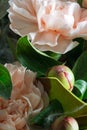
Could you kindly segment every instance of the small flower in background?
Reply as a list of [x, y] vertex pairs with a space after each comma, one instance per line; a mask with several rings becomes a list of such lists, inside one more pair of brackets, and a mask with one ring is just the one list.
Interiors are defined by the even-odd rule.
[[78, 3], [69, 1], [53, 0], [45, 0], [47, 1], [41, 0], [42, 1], [34, 0], [26, 0], [22, 1], [18, 0], [9, 0], [9, 3], [10, 7], [8, 10], [10, 22], [11, 22], [10, 27], [13, 31], [21, 36], [23, 36], [27, 35], [33, 45], [38, 49], [42, 51], [47, 51], [47, 50], [55, 52], [65, 53], [72, 49], [80, 43], [77, 42], [72, 40], [80, 37], [86, 39], [87, 41], [87, 10], [80, 7], [80, 6]]
[[9, 71], [11, 76], [13, 87], [11, 97], [9, 100], [6, 100], [2, 98], [0, 98], [0, 130], [23, 130], [29, 130], [29, 127], [27, 127], [27, 119], [30, 114], [35, 115], [41, 111], [42, 109], [43, 108], [48, 105], [49, 101], [49, 99], [47, 93], [44, 91], [43, 86], [40, 82], [41, 81], [37, 81], [36, 86], [34, 83], [36, 79], [36, 74], [29, 70], [25, 70], [27, 69], [21, 65], [21, 64], [17, 62], [14, 64], [5, 64], [5, 66]]

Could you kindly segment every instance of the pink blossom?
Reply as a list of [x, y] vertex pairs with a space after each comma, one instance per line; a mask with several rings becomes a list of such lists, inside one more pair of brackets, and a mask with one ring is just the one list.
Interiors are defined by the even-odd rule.
[[78, 42], [72, 40], [79, 37], [81, 37], [87, 40], [87, 10], [80, 7], [80, 6], [77, 2], [73, 2], [68, 0], [22, 0], [24, 1], [18, 0], [9, 0], [10, 8], [8, 9], [10, 22], [11, 22], [10, 27], [13, 31], [21, 36], [23, 36], [27, 35], [29, 40], [30, 39], [31, 39], [31, 43], [38, 49], [42, 51], [46, 51], [48, 50], [56, 52], [65, 53], [73, 48], [78, 45]]
[[[9, 100], [6, 100], [0, 97], [0, 130], [29, 130], [29, 127], [28, 127], [26, 122], [30, 114], [34, 115], [38, 113], [42, 110], [42, 108], [48, 105], [49, 101], [48, 95], [47, 94], [44, 90], [43, 85], [40, 83], [41, 82], [36, 80], [36, 73], [32, 72], [33, 71], [28, 70], [20, 64], [17, 62], [14, 64], [5, 64], [5, 66], [8, 70], [10, 73], [12, 81], [12, 85], [13, 85], [11, 97]], [[46, 95], [45, 97], [46, 99], [44, 100], [44, 95]], [[35, 81], [36, 83], [36, 84], [34, 83]], [[46, 100], [47, 98], [47, 101], [45, 101]]]

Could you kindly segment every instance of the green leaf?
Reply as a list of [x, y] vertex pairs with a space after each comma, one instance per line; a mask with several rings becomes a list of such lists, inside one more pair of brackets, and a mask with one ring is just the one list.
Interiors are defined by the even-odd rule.
[[45, 53], [53, 58], [53, 59], [58, 60], [59, 60], [62, 55], [62, 54], [57, 53], [50, 51], [45, 51]]
[[3, 98], [9, 99], [11, 95], [12, 88], [12, 84], [10, 75], [7, 69], [1, 64], [0, 65], [0, 96], [5, 97]]
[[57, 78], [51, 77], [47, 77], [49, 78], [40, 78], [40, 80], [43, 84], [45, 89], [48, 93], [50, 100], [50, 101], [54, 99], [57, 99], [61, 104], [63, 108], [64, 112], [65, 115], [72, 116], [76, 118], [77, 117], [79, 117], [87, 115], [87, 103], [85, 103], [85, 102], [81, 100], [71, 92], [65, 88]]
[[0, 0], [0, 19], [6, 15], [8, 7], [9, 7], [8, 0]]
[[85, 93], [87, 89], [87, 82], [83, 80], [76, 80], [75, 83], [73, 90], [73, 93], [78, 97], [81, 99], [83, 99]]
[[67, 64], [65, 65], [72, 69], [74, 64], [75, 64], [76, 61], [83, 51], [84, 47], [84, 40], [80, 38], [74, 40], [80, 43], [77, 47], [76, 47], [70, 51], [66, 53], [61, 56], [60, 61], [64, 63], [64, 62]]
[[82, 1], [84, 0], [77, 0], [77, 2], [78, 2], [81, 7], [82, 5]]
[[87, 81], [87, 51], [84, 51], [81, 55], [77, 60], [72, 70], [74, 74], [76, 80], [81, 79]]
[[87, 101], [87, 88], [84, 94], [83, 99], [86, 103]]
[[46, 54], [41, 52], [33, 47], [29, 41], [28, 42], [27, 37], [22, 37], [24, 38], [20, 38], [17, 44], [17, 55], [18, 59], [21, 63], [22, 64], [29, 69], [35, 72], [37, 72], [37, 76], [45, 76], [48, 69], [49, 68], [50, 68], [55, 65], [58, 65], [58, 62], [51, 57]]
[[[45, 127], [49, 127], [53, 121], [55, 117], [56, 118], [58, 116], [64, 115], [63, 114], [63, 110], [62, 106], [58, 100], [52, 100], [50, 104], [39, 113], [35, 116], [34, 117], [29, 119], [29, 124], [31, 125], [35, 124], [33, 125], [37, 125]], [[50, 117], [50, 121], [49, 119]]]

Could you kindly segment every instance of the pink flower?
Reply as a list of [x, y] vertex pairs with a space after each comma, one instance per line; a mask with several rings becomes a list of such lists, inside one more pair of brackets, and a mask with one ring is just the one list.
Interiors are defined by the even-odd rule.
[[28, 94], [32, 92], [32, 88], [35, 87], [36, 90], [36, 87], [34, 85], [34, 81], [36, 77], [36, 74], [29, 70], [26, 70], [26, 68], [22, 66], [19, 62], [17, 62], [13, 64], [5, 64], [5, 66], [9, 71], [11, 76], [13, 87], [11, 98], [14, 99], [19, 98], [23, 95]]
[[79, 37], [81, 37], [87, 40], [87, 10], [80, 7], [80, 6], [78, 3], [69, 1], [67, 0], [22, 0], [24, 1], [18, 0], [9, 0], [10, 8], [8, 9], [10, 22], [11, 22], [10, 27], [13, 31], [21, 36], [27, 35], [29, 40], [30, 38], [32, 43], [38, 50], [45, 51], [49, 50], [55, 52], [65, 53], [70, 50], [72, 49], [80, 43], [77, 42], [72, 40]]
[[0, 106], [1, 104], [0, 111], [0, 130], [23, 130], [21, 129], [25, 130], [29, 130], [30, 129], [26, 129], [26, 124], [27, 126], [26, 121], [27, 117], [29, 108], [29, 104], [28, 103], [24, 98], [13, 100], [8, 100], [7, 103], [8, 103], [7, 106], [3, 107], [3, 105], [6, 101], [1, 98], [0, 99]]
[[[47, 94], [44, 90], [43, 85], [40, 83], [41, 82], [36, 80], [36, 74], [33, 72], [29, 70], [25, 70], [27, 69], [21, 65], [17, 62], [14, 64], [5, 64], [5, 66], [9, 71], [11, 76], [13, 87], [11, 96], [10, 100], [6, 100], [2, 98], [0, 98], [0, 130], [29, 130], [29, 126], [28, 128], [26, 121], [30, 114], [34, 115], [41, 111], [43, 107], [47, 106], [49, 102], [49, 99]], [[36, 84], [34, 83], [35, 81], [36, 83]], [[45, 95], [45, 99], [44, 97]]]
[[23, 97], [23, 98], [27, 99], [27, 102], [29, 99], [29, 105], [30, 103], [33, 111], [33, 112], [37, 111], [38, 112], [45, 106], [43, 105], [48, 105], [48, 101], [49, 103], [48, 99], [47, 102], [43, 102], [44, 98], [44, 95], [46, 95], [46, 96], [45, 96], [47, 100], [48, 98], [49, 97], [45, 94], [47, 93], [45, 92], [42, 84], [41, 83], [41, 82], [36, 80], [36, 73], [35, 73], [30, 70], [25, 70], [27, 69], [18, 62], [13, 63], [15, 64], [5, 64], [5, 66], [9, 71], [11, 76], [13, 87], [11, 97], [12, 101], [14, 99], [19, 99]]

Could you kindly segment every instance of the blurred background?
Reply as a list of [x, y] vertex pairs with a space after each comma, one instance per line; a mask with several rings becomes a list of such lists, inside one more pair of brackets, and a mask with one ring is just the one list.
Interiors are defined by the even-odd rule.
[[18, 38], [18, 36], [11, 31], [9, 27], [10, 22], [9, 24], [9, 22], [7, 10], [9, 7], [8, 0], [0, 0], [0, 63], [5, 64], [3, 63], [14, 62], [12, 61], [16, 60], [16, 53], [15, 55], [16, 51], [15, 48], [16, 50], [16, 45]]

